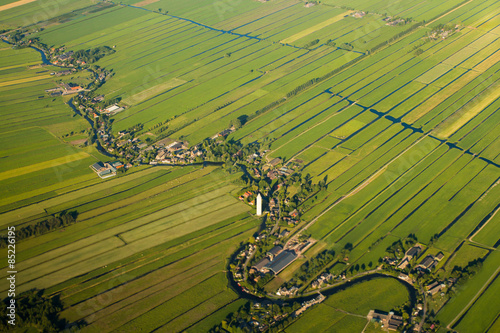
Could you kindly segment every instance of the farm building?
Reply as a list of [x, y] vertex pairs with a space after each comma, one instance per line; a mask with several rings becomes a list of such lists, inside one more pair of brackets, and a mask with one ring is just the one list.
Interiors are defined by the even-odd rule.
[[113, 105], [108, 107], [103, 111], [103, 112], [111, 114], [115, 114], [123, 110], [124, 110], [124, 108], [119, 106], [116, 104]]
[[296, 252], [287, 250], [282, 252], [278, 255], [269, 263], [265, 266], [268, 270], [273, 271], [274, 274], [277, 274], [285, 268], [297, 258]]
[[273, 247], [270, 251], [269, 249], [268, 255], [271, 259], [275, 257], [280, 254], [283, 250], [283, 247], [278, 245], [278, 246]]
[[257, 262], [254, 266], [252, 266], [255, 270], [260, 271], [270, 262], [268, 258], [266, 257]]
[[433, 268], [435, 263], [435, 260], [433, 256], [432, 255], [428, 255], [422, 260], [418, 266], [419, 267], [423, 268], [427, 270], [429, 270]]
[[104, 170], [105, 168], [105, 167], [103, 163], [99, 161], [99, 162], [94, 163], [91, 167], [95, 172], [99, 172]]
[[279, 158], [275, 158], [269, 162], [269, 165], [273, 167], [274, 167], [280, 163], [281, 163], [281, 159]]
[[418, 256], [418, 254], [422, 251], [422, 247], [420, 245], [416, 245], [407, 251], [406, 255], [412, 257]]

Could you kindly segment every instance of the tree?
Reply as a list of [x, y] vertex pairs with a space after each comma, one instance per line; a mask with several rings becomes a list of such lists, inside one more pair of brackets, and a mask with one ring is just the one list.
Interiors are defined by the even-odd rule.
[[235, 128], [236, 129], [241, 128], [242, 124], [241, 120], [238, 118], [235, 119], [230, 122], [230, 127], [234, 126]]

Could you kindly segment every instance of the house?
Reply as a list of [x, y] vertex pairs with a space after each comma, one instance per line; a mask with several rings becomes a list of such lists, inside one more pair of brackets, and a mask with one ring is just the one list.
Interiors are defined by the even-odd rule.
[[433, 296], [434, 295], [439, 292], [439, 291], [445, 287], [445, 285], [438, 282], [435, 282], [431, 284], [425, 287], [425, 288], [429, 294]]
[[290, 213], [290, 216], [294, 218], [298, 216], [298, 212], [296, 209]]
[[285, 237], [289, 235], [289, 231], [285, 229], [286, 230], [284, 230], [279, 234], [279, 238], [281, 238]]
[[435, 259], [438, 261], [440, 261], [444, 258], [444, 254], [441, 252], [440, 252], [436, 255]]
[[174, 141], [174, 142], [166, 146], [166, 148], [170, 151], [174, 151], [185, 148], [185, 145], [181, 142]]

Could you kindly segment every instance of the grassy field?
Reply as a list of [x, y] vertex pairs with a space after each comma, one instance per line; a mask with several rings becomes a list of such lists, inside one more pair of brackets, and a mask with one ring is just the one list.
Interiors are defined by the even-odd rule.
[[[328, 188], [301, 206], [304, 221], [316, 221], [306, 230], [320, 243], [314, 250], [331, 249], [338, 251], [350, 242], [349, 264], [373, 267], [393, 242], [412, 233], [434, 253], [444, 252], [447, 271], [477, 258], [486, 258], [482, 271], [469, 280], [437, 314], [439, 321], [460, 331], [481, 332], [495, 328], [498, 311], [487, 309], [498, 289], [498, 279], [491, 279], [497, 267], [500, 142], [499, 88], [500, 56], [498, 45], [500, 10], [497, 1], [367, 1], [326, 0], [309, 7], [297, 0], [252, 1], [147, 1], [127, 0], [117, 4], [56, 0], [27, 2], [0, 1], [1, 29], [37, 24], [32, 36], [53, 47], [64, 45], [69, 51], [110, 45], [116, 51], [94, 63], [114, 73], [95, 93], [120, 99], [127, 109], [113, 117], [113, 133], [140, 123], [145, 126], [139, 135], [160, 136], [157, 124], [167, 125], [169, 139], [184, 139], [192, 146], [228, 127], [232, 119], [249, 117], [247, 122], [228, 137], [246, 144], [258, 141], [268, 150], [266, 159], [280, 157], [285, 164], [294, 159], [302, 160], [301, 173], [311, 175], [314, 182], [325, 180]], [[70, 143], [85, 140], [90, 124], [70, 110], [67, 97], [51, 97], [44, 92], [61, 81], [90, 82], [89, 74], [83, 71], [59, 78], [49, 75], [56, 67], [29, 68], [41, 62], [39, 53], [29, 48], [13, 50], [7, 43], [0, 50], [0, 113], [5, 121], [0, 126], [0, 226], [26, 227], [68, 209], [80, 213], [76, 224], [19, 242], [17, 257], [19, 271], [18, 291], [44, 287], [52, 295], [60, 295], [65, 305], [63, 316], [71, 321], [86, 320], [88, 332], [135, 331], [206, 331], [243, 303], [226, 285], [226, 261], [240, 243], [252, 235], [259, 222], [249, 215], [250, 208], [233, 197], [240, 174], [228, 174], [215, 167], [155, 167], [147, 165], [131, 168], [125, 174], [102, 181], [88, 167], [96, 161], [108, 159], [92, 148]], [[333, 295], [284, 330], [288, 332], [360, 332], [366, 324], [364, 317], [370, 309], [390, 310], [408, 300], [407, 290], [395, 279], [373, 279]], [[272, 290], [294, 275], [303, 259], [298, 260], [265, 287]], [[455, 27], [449, 37], [432, 40], [427, 38], [441, 23]], [[385, 24], [388, 16], [408, 19], [400, 25]], [[3, 270], [0, 291], [8, 289]]]

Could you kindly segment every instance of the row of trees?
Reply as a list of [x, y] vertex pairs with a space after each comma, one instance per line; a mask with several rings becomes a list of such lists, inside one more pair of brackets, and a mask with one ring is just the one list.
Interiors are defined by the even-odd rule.
[[105, 56], [111, 54], [115, 52], [113, 49], [108, 46], [100, 46], [100, 47], [84, 50], [79, 50], [75, 52], [74, 51], [73, 57], [74, 59], [84, 61], [87, 63], [93, 63]]
[[302, 265], [299, 269], [295, 274], [292, 280], [287, 284], [291, 287], [300, 281], [301, 284], [305, 283], [316, 275], [324, 268], [334, 259], [335, 255], [335, 251], [331, 250], [325, 250], [320, 253]]
[[[63, 309], [63, 305], [58, 296], [50, 298], [46, 297], [41, 290], [33, 289], [22, 294], [16, 298], [16, 310], [15, 331], [24, 332], [60, 332], [64, 330], [68, 332], [78, 332], [85, 324], [84, 320], [76, 323], [71, 324], [65, 319], [59, 318], [59, 314]], [[4, 314], [0, 318], [0, 331], [5, 332], [12, 331], [13, 326], [8, 323], [9, 317]], [[3, 310], [10, 304], [10, 298], [3, 299]]]
[[[76, 223], [78, 214], [76, 211], [68, 212], [64, 211], [56, 216], [52, 216], [42, 221], [20, 228], [16, 230], [16, 242], [33, 236], [37, 236], [42, 235], [51, 231], [57, 229]], [[8, 244], [8, 239], [5, 235], [0, 238], [0, 248], [5, 248]]]

